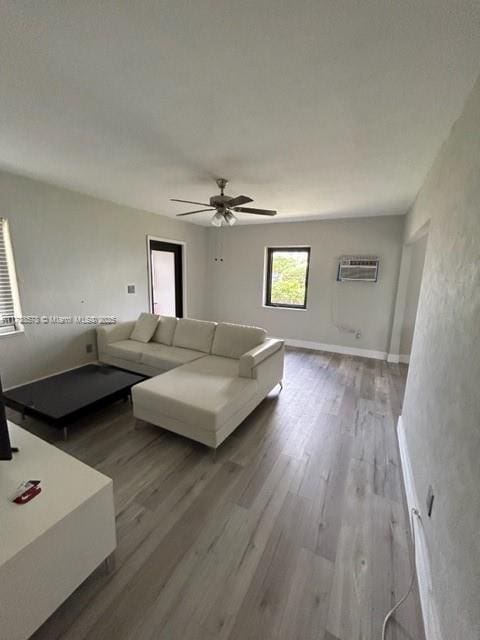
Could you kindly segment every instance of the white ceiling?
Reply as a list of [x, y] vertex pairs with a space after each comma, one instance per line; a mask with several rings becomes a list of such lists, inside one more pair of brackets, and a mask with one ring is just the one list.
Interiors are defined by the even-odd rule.
[[[203, 201], [218, 190], [213, 179], [221, 175], [231, 179], [229, 193], [250, 195], [258, 207], [279, 209], [277, 220], [404, 213], [413, 200], [441, 144], [456, 119], [480, 69], [480, 3], [476, 0], [179, 0], [148, 2], [144, 0], [1, 0], [0, 9], [0, 167], [112, 200], [172, 216], [188, 209], [167, 200], [172, 197]], [[189, 217], [192, 222], [209, 223], [209, 213]]]

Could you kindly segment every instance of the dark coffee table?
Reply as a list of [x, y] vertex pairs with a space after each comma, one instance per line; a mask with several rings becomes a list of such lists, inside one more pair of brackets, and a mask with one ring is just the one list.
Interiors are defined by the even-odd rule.
[[89, 364], [73, 370], [51, 376], [4, 392], [5, 404], [21, 412], [23, 417], [27, 414], [41, 418], [50, 423], [57, 428], [62, 429], [65, 439], [68, 433], [68, 424], [87, 412], [106, 404], [122, 398], [127, 399], [130, 395], [130, 391], [132, 386], [146, 379], [145, 376], [108, 366]]

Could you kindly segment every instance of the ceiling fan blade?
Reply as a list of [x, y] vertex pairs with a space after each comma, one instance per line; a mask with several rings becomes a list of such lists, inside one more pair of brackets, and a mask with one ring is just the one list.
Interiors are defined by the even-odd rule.
[[203, 203], [199, 202], [191, 201], [176, 199], [170, 199], [170, 201], [193, 204], [200, 205], [208, 207], [212, 206], [208, 203]]
[[277, 213], [277, 211], [273, 210], [260, 209], [244, 207], [236, 207], [235, 206], [234, 211], [238, 212], [251, 214], [271, 216], [275, 216]]
[[249, 202], [253, 202], [253, 199], [243, 195], [240, 195], [228, 201], [228, 207], [230, 208], [235, 207], [239, 205], [245, 204]]
[[178, 214], [176, 214], [176, 217], [179, 217], [193, 214], [201, 212], [210, 211], [215, 211], [215, 209], [210, 208], [208, 209], [204, 209], [187, 212]]

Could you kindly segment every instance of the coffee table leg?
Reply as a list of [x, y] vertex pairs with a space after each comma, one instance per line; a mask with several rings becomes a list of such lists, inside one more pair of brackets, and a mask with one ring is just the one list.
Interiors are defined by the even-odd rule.
[[68, 438], [68, 427], [64, 426], [62, 430], [63, 432], [63, 438], [65, 442]]

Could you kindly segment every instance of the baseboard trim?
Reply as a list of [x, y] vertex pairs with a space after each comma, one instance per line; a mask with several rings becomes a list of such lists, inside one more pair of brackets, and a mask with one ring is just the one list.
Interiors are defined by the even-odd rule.
[[387, 353], [382, 351], [378, 351], [332, 344], [292, 339], [285, 339], [286, 346], [307, 349], [317, 351], [323, 351], [336, 353], [340, 354], [351, 355], [374, 359], [383, 360], [387, 359]]
[[388, 354], [387, 359], [388, 363], [398, 363], [409, 364], [410, 360], [410, 354]]
[[27, 384], [30, 384], [47, 378], [74, 370], [90, 364], [100, 364], [98, 360], [95, 359], [78, 365], [61, 370], [53, 372], [37, 378], [31, 379], [15, 385], [5, 388], [4, 391], [9, 391]]
[[[415, 518], [415, 534], [416, 548], [415, 561], [421, 606], [426, 640], [443, 640], [433, 593], [430, 564], [427, 542], [421, 520]], [[403, 478], [409, 515], [413, 507], [417, 509], [424, 518], [424, 511], [420, 505], [414, 481], [411, 463], [402, 417], [398, 418], [397, 431]]]

